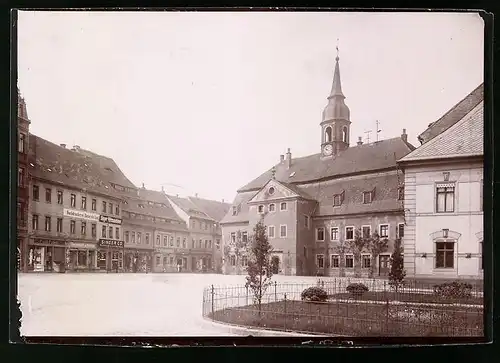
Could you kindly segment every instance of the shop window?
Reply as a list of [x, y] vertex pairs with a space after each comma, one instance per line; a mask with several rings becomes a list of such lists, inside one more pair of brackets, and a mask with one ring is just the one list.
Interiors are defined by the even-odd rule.
[[168, 258], [169, 257], [165, 256], [163, 258], [163, 265], [168, 265]]
[[71, 234], [75, 234], [76, 232], [76, 221], [72, 220], [70, 222], [70, 232]]
[[156, 264], [157, 266], [161, 264], [160, 256], [156, 256], [156, 260], [155, 258], [156, 262]]
[[57, 204], [62, 205], [63, 203], [63, 191], [59, 190], [57, 192]]
[[39, 199], [39, 186], [37, 185], [33, 185], [32, 190], [33, 199], [34, 201], [38, 201]]
[[71, 207], [75, 208], [76, 206], [76, 196], [75, 194], [71, 194], [70, 199], [70, 203]]
[[348, 268], [353, 268], [354, 266], [354, 260], [353, 255], [346, 255], [345, 258], [345, 267]]

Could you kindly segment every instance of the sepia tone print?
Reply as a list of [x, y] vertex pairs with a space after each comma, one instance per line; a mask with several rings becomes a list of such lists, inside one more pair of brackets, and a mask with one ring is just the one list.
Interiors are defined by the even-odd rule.
[[[18, 136], [17, 239], [18, 298], [22, 307], [21, 336], [216, 336], [481, 337], [484, 329], [483, 189], [484, 139], [483, 22], [475, 13], [399, 13], [161, 12], [47, 12], [19, 11], [17, 125]], [[425, 43], [428, 50], [416, 50]]]

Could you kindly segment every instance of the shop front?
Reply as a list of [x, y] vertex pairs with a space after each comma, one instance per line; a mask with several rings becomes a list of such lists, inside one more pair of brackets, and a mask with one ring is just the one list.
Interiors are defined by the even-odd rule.
[[140, 272], [147, 272], [152, 271], [151, 261], [152, 261], [151, 255], [150, 251], [141, 250], [135, 249], [124, 249], [124, 272], [134, 272], [132, 273]]
[[199, 256], [192, 256], [192, 271], [195, 272], [207, 272], [212, 271], [213, 267], [212, 261], [212, 257], [208, 255], [203, 255]]
[[122, 272], [124, 269], [123, 263], [124, 255], [124, 240], [99, 239], [98, 243], [97, 256], [97, 269], [110, 272]]
[[97, 261], [96, 247], [95, 243], [81, 242], [69, 242], [67, 246], [66, 253], [66, 269], [69, 271], [93, 271], [96, 269]]
[[34, 237], [29, 243], [27, 261], [27, 267], [28, 271], [39, 272], [64, 272], [65, 268], [65, 257], [66, 241], [61, 240]]
[[153, 252], [153, 272], [176, 272], [177, 268], [175, 262], [175, 257], [173, 251], [169, 249], [160, 248], [156, 248]]

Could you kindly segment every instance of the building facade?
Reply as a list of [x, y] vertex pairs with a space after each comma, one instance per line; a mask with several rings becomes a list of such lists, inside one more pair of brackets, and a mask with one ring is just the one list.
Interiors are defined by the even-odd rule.
[[407, 276], [420, 278], [479, 279], [483, 278], [483, 195], [483, 132], [484, 128], [483, 115], [483, 86], [481, 85], [420, 135], [421, 146], [400, 160], [401, 167], [405, 169], [405, 200], [407, 231], [404, 240], [404, 260]]
[[[404, 216], [402, 194], [404, 177], [396, 162], [415, 148], [408, 143], [405, 129], [400, 137], [365, 144], [360, 139], [355, 147], [350, 144], [350, 111], [346, 104], [341, 84], [339, 62], [337, 56], [332, 87], [320, 124], [320, 153], [294, 159], [289, 148], [286, 155], [280, 155], [279, 163], [240, 189], [229, 211], [221, 222], [226, 256], [224, 263], [225, 273], [243, 273], [249, 257], [237, 247], [238, 237], [244, 233], [250, 239], [256, 222], [262, 219], [267, 228], [267, 234], [273, 249], [271, 260], [274, 273], [292, 275], [351, 275], [362, 265], [362, 274], [368, 274], [372, 263], [376, 264], [376, 275], [386, 275], [389, 270], [389, 258], [394, 240], [404, 234]], [[371, 237], [375, 232], [388, 242], [388, 249], [379, 256], [371, 256], [368, 250], [364, 251], [361, 260], [355, 261], [353, 252], [341, 253], [337, 252], [355, 238], [356, 230]]]

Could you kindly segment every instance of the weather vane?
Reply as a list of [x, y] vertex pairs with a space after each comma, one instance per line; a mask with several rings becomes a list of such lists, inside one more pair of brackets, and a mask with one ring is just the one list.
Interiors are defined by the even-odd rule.
[[337, 43], [336, 47], [337, 55], [337, 60], [339, 57], [339, 38], [337, 38]]
[[376, 121], [376, 138], [378, 143], [379, 139], [379, 133], [383, 130], [379, 129], [380, 122], [377, 119]]

